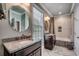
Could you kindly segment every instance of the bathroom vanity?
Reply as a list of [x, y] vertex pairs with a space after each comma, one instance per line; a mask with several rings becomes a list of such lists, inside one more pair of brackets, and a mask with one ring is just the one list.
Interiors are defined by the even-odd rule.
[[54, 48], [56, 42], [56, 38], [55, 34], [45, 34], [44, 39], [44, 48], [51, 50]]
[[23, 40], [12, 41], [10, 42], [5, 42], [3, 43], [4, 51], [4, 55], [7, 56], [41, 56], [41, 41], [35, 41], [23, 39]]

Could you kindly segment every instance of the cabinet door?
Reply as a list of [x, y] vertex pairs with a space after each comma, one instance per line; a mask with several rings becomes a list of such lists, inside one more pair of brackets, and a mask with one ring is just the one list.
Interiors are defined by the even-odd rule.
[[16, 52], [15, 55], [20, 56], [25, 56], [29, 54], [33, 53], [33, 51], [37, 51], [35, 50], [41, 46], [41, 42], [38, 42], [28, 47]]
[[34, 56], [34, 53], [32, 53], [27, 56]]
[[34, 53], [34, 56], [41, 56], [41, 48], [37, 49]]

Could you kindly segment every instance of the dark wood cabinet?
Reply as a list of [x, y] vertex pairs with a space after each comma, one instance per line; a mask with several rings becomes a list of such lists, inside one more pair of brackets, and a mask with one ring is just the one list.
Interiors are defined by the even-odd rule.
[[38, 49], [34, 52], [34, 55], [37, 56], [41, 55], [41, 48], [40, 48]]
[[9, 53], [5, 47], [4, 48], [4, 55], [7, 56], [41, 56], [41, 41], [37, 42], [31, 45], [20, 50], [12, 53]]
[[44, 47], [47, 49], [52, 50], [55, 44], [56, 41], [55, 38], [56, 40], [55, 35], [47, 35], [49, 36], [44, 36]]
[[41, 48], [38, 48], [38, 49], [28, 55], [29, 56], [41, 56]]

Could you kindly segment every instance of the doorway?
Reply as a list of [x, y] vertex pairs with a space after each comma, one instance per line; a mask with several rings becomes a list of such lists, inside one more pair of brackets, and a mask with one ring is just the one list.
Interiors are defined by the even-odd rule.
[[20, 22], [18, 20], [16, 23], [17, 31], [20, 31]]

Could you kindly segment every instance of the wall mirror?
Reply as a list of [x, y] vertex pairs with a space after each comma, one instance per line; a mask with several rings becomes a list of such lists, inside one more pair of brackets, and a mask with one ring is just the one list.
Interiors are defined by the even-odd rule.
[[9, 19], [9, 23], [13, 30], [20, 32], [27, 30], [29, 26], [29, 15], [27, 11], [25, 9], [18, 5], [14, 5], [16, 6], [12, 6], [8, 11]]
[[49, 33], [50, 25], [50, 16], [49, 18], [46, 14], [44, 17], [44, 25], [45, 33]]

